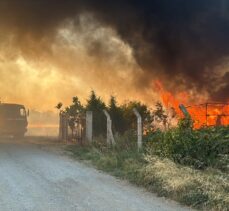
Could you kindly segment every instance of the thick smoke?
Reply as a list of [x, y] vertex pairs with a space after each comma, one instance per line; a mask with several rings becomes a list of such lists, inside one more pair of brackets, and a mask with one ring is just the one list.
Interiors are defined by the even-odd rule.
[[[228, 100], [229, 87], [228, 70], [225, 66], [229, 57], [229, 0], [172, 0], [118, 0], [114, 1], [108, 0], [39, 0], [35, 1], [27, 0], [0, 0], [0, 31], [11, 31], [15, 42], [22, 51], [26, 51], [25, 47], [28, 37], [36, 42], [46, 39], [51, 44], [58, 28], [65, 20], [69, 19], [74, 20], [77, 28], [77, 21], [79, 14], [86, 13], [91, 13], [103, 25], [113, 28], [125, 42], [129, 44], [134, 51], [135, 59], [144, 71], [144, 75], [140, 78], [138, 83], [145, 86], [149, 85], [155, 77], [160, 77], [166, 80], [169, 87], [174, 88], [193, 89], [208, 92], [211, 100]], [[96, 54], [101, 47], [100, 43], [96, 43], [92, 47], [91, 53]], [[220, 71], [221, 65], [224, 69], [224, 72]], [[49, 47], [42, 49], [48, 51]]]

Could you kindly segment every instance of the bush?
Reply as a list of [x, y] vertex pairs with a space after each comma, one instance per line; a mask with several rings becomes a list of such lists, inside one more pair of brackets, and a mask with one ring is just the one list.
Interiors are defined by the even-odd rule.
[[218, 168], [222, 170], [227, 171], [228, 158], [227, 155], [229, 152], [229, 127], [220, 127], [204, 128], [197, 130], [192, 130], [192, 121], [185, 119], [187, 120], [181, 120], [178, 127], [169, 130], [164, 132], [158, 130], [156, 132], [149, 134], [147, 138], [148, 152], [158, 155], [162, 157], [166, 157], [171, 159], [178, 163], [192, 166], [198, 169], [203, 169], [210, 166]]
[[99, 169], [109, 173], [120, 178], [125, 179], [135, 184], [143, 186], [149, 190], [156, 193], [160, 196], [165, 196], [192, 207], [203, 210], [226, 210], [229, 205], [228, 196], [229, 185], [228, 180], [228, 174], [214, 169], [208, 169], [204, 171], [196, 170], [192, 168], [180, 165], [173, 162], [169, 159], [163, 159], [154, 155], [144, 155], [144, 153], [139, 153], [134, 147], [131, 151], [130, 147], [124, 148], [108, 148], [105, 151], [102, 143], [106, 142], [100, 138], [95, 142], [99, 142], [94, 145], [83, 146], [75, 145], [68, 146], [68, 149], [72, 152], [74, 157], [78, 159], [87, 161], [87, 163], [92, 164]]

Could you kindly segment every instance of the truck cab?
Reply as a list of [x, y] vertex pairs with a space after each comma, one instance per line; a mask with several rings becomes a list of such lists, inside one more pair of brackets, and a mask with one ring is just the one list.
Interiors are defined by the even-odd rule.
[[24, 137], [24, 136], [27, 131], [28, 122], [27, 119], [27, 113], [25, 108], [23, 105], [17, 104], [0, 103], [0, 135], [7, 135], [21, 138]]

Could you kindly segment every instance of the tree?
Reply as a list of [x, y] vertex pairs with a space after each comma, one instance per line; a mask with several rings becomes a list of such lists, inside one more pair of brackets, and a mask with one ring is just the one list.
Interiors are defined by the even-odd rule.
[[158, 122], [161, 122], [163, 124], [164, 128], [166, 128], [168, 124], [168, 116], [165, 112], [165, 111], [161, 102], [157, 102], [155, 106], [156, 106], [156, 108], [153, 112], [154, 120]]
[[106, 109], [106, 105], [105, 104], [100, 97], [97, 97], [95, 91], [92, 90], [90, 95], [87, 101], [86, 110], [88, 111], [92, 111], [93, 113], [93, 134], [96, 136], [103, 134], [103, 136], [106, 132], [106, 118], [104, 114], [103, 110]]
[[123, 111], [117, 104], [116, 98], [113, 96], [111, 96], [110, 99], [108, 107], [108, 110], [110, 114], [112, 120], [112, 124], [114, 132], [124, 133], [125, 132], [125, 128], [126, 120], [125, 122]]
[[64, 103], [59, 102], [55, 107], [56, 109], [60, 110], [62, 108], [63, 104]]
[[76, 126], [77, 125], [75, 125], [78, 118], [83, 114], [84, 110], [85, 110], [83, 106], [79, 100], [77, 96], [76, 96], [72, 98], [72, 105], [69, 106], [65, 108], [65, 113], [67, 113], [69, 118], [68, 121], [69, 126], [71, 129], [72, 135], [72, 139], [73, 137], [73, 132]]
[[136, 118], [135, 114], [133, 113], [133, 109], [136, 108], [140, 114], [141, 115], [144, 127], [144, 129], [149, 127], [148, 126], [151, 122], [151, 115], [150, 111], [146, 105], [141, 103], [142, 102], [136, 101], [131, 101], [127, 103], [122, 105], [121, 107], [123, 111], [124, 117], [126, 122], [125, 123], [125, 130], [133, 129], [137, 127]]
[[67, 107], [65, 108], [67, 109], [65, 109], [68, 115], [74, 117], [78, 115], [81, 115], [85, 110], [83, 106], [79, 100], [77, 96], [76, 96], [72, 98], [72, 102], [73, 104]]

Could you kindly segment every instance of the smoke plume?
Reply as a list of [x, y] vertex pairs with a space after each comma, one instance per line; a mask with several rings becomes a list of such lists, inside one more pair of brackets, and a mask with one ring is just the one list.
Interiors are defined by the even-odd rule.
[[[199, 94], [204, 94], [211, 100], [220, 100], [225, 101], [229, 99], [229, 72], [228, 68], [229, 50], [229, 0], [194, 0], [190, 1], [182, 0], [118, 0], [114, 1], [108, 0], [64, 0], [39, 0], [35, 1], [27, 0], [0, 0], [0, 48], [4, 50], [5, 57], [14, 59], [19, 54], [30, 61], [36, 60], [53, 62], [54, 66], [73, 75], [80, 72], [71, 68], [76, 57], [73, 46], [78, 42], [82, 43], [86, 46], [83, 50], [90, 67], [95, 70], [85, 70], [84, 74], [96, 76], [96, 70], [99, 75], [95, 80], [103, 79], [110, 76], [108, 68], [114, 71], [112, 67], [116, 64], [118, 71], [114, 73], [117, 79], [117, 87], [124, 77], [131, 86], [142, 88], [142, 94], [147, 96], [153, 80], [161, 79], [170, 90], [181, 91], [187, 90], [195, 96]], [[57, 53], [62, 45], [65, 55]], [[10, 45], [13, 51], [6, 50]], [[63, 44], [70, 48], [64, 49]], [[108, 66], [103, 64], [108, 60]], [[79, 39], [83, 32], [83, 38]], [[127, 79], [129, 75], [131, 80]]]

